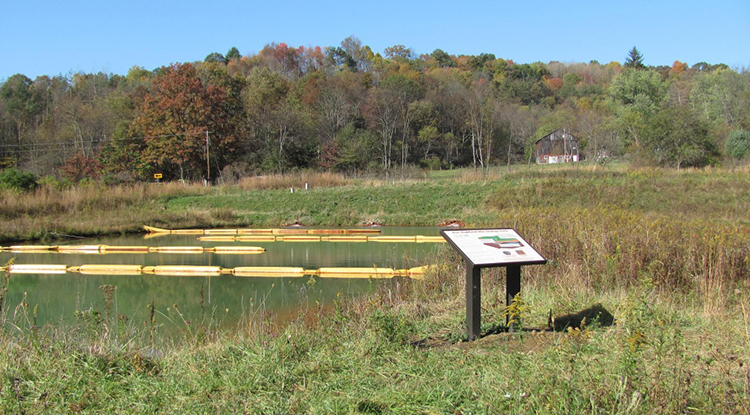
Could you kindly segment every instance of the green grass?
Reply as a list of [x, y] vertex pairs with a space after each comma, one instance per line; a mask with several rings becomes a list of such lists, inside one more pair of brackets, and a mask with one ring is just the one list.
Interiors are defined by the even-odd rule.
[[[203, 195], [177, 192], [148, 201], [167, 219], [155, 224], [176, 227], [194, 223], [267, 226], [299, 221], [307, 225], [354, 225], [370, 219], [390, 224], [428, 225], [455, 218], [477, 226], [513, 226], [551, 261], [546, 265], [523, 268], [521, 334], [510, 335], [497, 330], [505, 322], [504, 275], [500, 270], [484, 270], [482, 287], [483, 339], [464, 343], [464, 272], [459, 256], [443, 245], [432, 262], [438, 265], [421, 281], [404, 280], [362, 298], [341, 298], [332, 310], [311, 305], [285, 326], [274, 325], [272, 317], [251, 310], [238, 329], [222, 333], [210, 318], [188, 325], [177, 341], [149, 322], [125, 322], [103, 310], [80, 313], [72, 327], [33, 327], [33, 304], [2, 304], [0, 342], [0, 413], [369, 413], [373, 414], [502, 413], [561, 413], [641, 414], [750, 413], [750, 252], [748, 220], [750, 185], [747, 173], [718, 170], [699, 171], [561, 168], [498, 170], [478, 180], [460, 171], [427, 182], [361, 183], [307, 191], [214, 189]], [[610, 327], [593, 321], [561, 332], [547, 331], [549, 315], [557, 321], [598, 303], [616, 318]]]

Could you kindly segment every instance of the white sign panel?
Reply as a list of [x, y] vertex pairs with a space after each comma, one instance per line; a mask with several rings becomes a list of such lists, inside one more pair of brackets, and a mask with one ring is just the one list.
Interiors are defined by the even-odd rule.
[[547, 261], [512, 229], [468, 229], [464, 230], [446, 230], [442, 231], [446, 238], [475, 265], [499, 265], [519, 263], [542, 263]]

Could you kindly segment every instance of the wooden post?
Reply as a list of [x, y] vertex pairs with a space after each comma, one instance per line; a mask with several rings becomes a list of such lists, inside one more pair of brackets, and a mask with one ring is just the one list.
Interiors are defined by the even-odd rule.
[[[511, 304], [515, 296], [520, 293], [521, 285], [521, 265], [508, 265], [506, 268], [506, 305], [508, 308]], [[510, 315], [506, 315], [506, 326], [508, 326], [510, 322]], [[509, 327], [510, 330], [513, 331], [514, 327]]]
[[473, 340], [481, 336], [481, 268], [473, 266], [466, 260], [466, 313], [467, 335], [469, 340]]

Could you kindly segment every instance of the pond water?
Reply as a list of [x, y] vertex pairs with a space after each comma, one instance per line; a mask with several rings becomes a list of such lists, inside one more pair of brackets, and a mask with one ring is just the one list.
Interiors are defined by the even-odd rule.
[[[66, 324], [75, 321], [77, 311], [95, 310], [104, 315], [107, 305], [103, 286], [115, 286], [110, 303], [110, 313], [136, 323], [147, 322], [150, 318], [150, 304], [154, 304], [157, 324], [165, 329], [184, 327], [183, 319], [197, 321], [212, 315], [226, 327], [231, 327], [261, 309], [271, 312], [278, 319], [296, 315], [300, 307], [329, 307], [338, 296], [357, 296], [386, 284], [394, 284], [394, 279], [364, 279], [305, 277], [242, 277], [223, 275], [210, 277], [141, 275], [86, 275], [69, 272], [59, 275], [11, 274], [5, 301], [5, 311], [10, 320], [17, 305], [24, 301], [29, 304], [28, 315], [36, 307], [36, 324]], [[162, 265], [208, 265], [229, 268], [259, 266], [317, 268], [330, 267], [387, 267], [397, 269], [426, 265], [439, 243], [336, 242], [238, 242], [198, 241], [198, 235], [169, 235], [155, 237], [131, 236], [95, 238], [69, 241], [58, 245], [161, 246], [258, 246], [266, 249], [260, 255], [135, 253], [121, 254], [98, 254], [46, 252], [40, 253], [0, 252], [0, 262], [4, 264], [15, 257], [15, 264], [60, 264], [71, 266], [90, 264], [119, 264], [149, 266]], [[382, 227], [380, 235], [438, 235], [439, 227]], [[180, 315], [174, 310], [173, 305], [177, 305]]]

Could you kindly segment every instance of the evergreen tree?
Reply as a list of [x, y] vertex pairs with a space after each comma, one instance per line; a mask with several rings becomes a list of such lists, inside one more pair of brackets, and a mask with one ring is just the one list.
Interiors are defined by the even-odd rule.
[[636, 47], [633, 47], [633, 49], [629, 51], [623, 66], [627, 68], [640, 69], [644, 69], [647, 67], [643, 63], [643, 58], [642, 54], [638, 51]]

